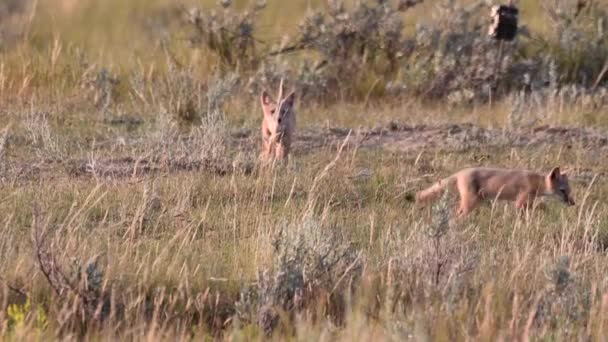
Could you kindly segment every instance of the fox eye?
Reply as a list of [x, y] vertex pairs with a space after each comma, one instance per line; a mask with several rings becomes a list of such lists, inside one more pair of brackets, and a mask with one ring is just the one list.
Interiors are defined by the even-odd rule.
[[282, 121], [282, 118], [279, 118], [278, 121], [279, 125]]
[[273, 114], [275, 113], [275, 109], [271, 109], [270, 113]]

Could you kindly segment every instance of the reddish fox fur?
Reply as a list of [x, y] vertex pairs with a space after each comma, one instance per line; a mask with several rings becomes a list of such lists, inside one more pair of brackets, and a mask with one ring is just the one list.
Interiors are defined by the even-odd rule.
[[283, 81], [281, 81], [276, 102], [265, 89], [261, 95], [260, 99], [263, 112], [263, 118], [261, 130], [263, 143], [262, 159], [267, 162], [274, 157], [281, 160], [287, 160], [295, 134], [296, 120], [294, 107], [295, 97], [295, 93], [292, 92], [283, 98]]
[[496, 199], [514, 201], [517, 209], [530, 208], [538, 196], [554, 196], [568, 205], [574, 205], [575, 203], [571, 196], [569, 184], [567, 176], [557, 167], [546, 175], [531, 171], [488, 168], [478, 167], [464, 169], [436, 183], [427, 189], [416, 193], [416, 202], [423, 202], [436, 197], [448, 188], [457, 190], [460, 197], [460, 205], [457, 213], [459, 217], [467, 215], [483, 200], [492, 200]]

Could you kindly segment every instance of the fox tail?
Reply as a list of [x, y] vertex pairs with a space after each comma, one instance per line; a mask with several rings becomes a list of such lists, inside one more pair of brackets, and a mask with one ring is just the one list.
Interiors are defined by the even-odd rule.
[[416, 202], [419, 203], [424, 202], [437, 197], [439, 195], [449, 187], [452, 187], [456, 182], [456, 176], [451, 176], [441, 180], [437, 182], [428, 188], [424, 190], [420, 191], [416, 193]]

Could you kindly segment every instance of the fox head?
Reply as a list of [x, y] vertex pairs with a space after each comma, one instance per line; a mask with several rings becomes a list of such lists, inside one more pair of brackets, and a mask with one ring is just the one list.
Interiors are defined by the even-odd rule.
[[264, 119], [272, 141], [280, 141], [287, 130], [292, 129], [295, 122], [295, 109], [294, 111], [295, 94], [293, 91], [285, 97], [283, 97], [283, 88], [282, 83], [281, 84], [278, 96], [278, 102], [276, 102], [266, 90], [263, 91], [260, 98], [264, 117]]
[[553, 194], [563, 202], [571, 206], [576, 204], [571, 196], [569, 184], [567, 175], [561, 172], [559, 167], [555, 167], [546, 177], [546, 181], [549, 192]]

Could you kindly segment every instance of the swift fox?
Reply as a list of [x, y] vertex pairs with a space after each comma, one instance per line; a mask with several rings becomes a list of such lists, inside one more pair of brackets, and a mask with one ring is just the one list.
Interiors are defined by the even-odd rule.
[[436, 183], [427, 189], [416, 193], [416, 201], [420, 203], [437, 196], [447, 188], [457, 189], [460, 199], [460, 204], [457, 214], [458, 218], [464, 216], [471, 212], [482, 200], [492, 200], [496, 199], [514, 201], [517, 209], [530, 208], [538, 196], [554, 196], [571, 207], [575, 203], [571, 196], [569, 184], [567, 176], [560, 172], [560, 167], [555, 167], [546, 175], [530, 171], [476, 167], [464, 169]]
[[262, 157], [264, 161], [270, 160], [273, 156], [278, 159], [286, 160], [290, 151], [291, 145], [295, 135], [296, 121], [294, 106], [295, 98], [295, 94], [293, 91], [285, 97], [283, 97], [283, 80], [281, 80], [276, 103], [265, 89], [260, 97], [263, 114], [262, 130], [263, 148]]

